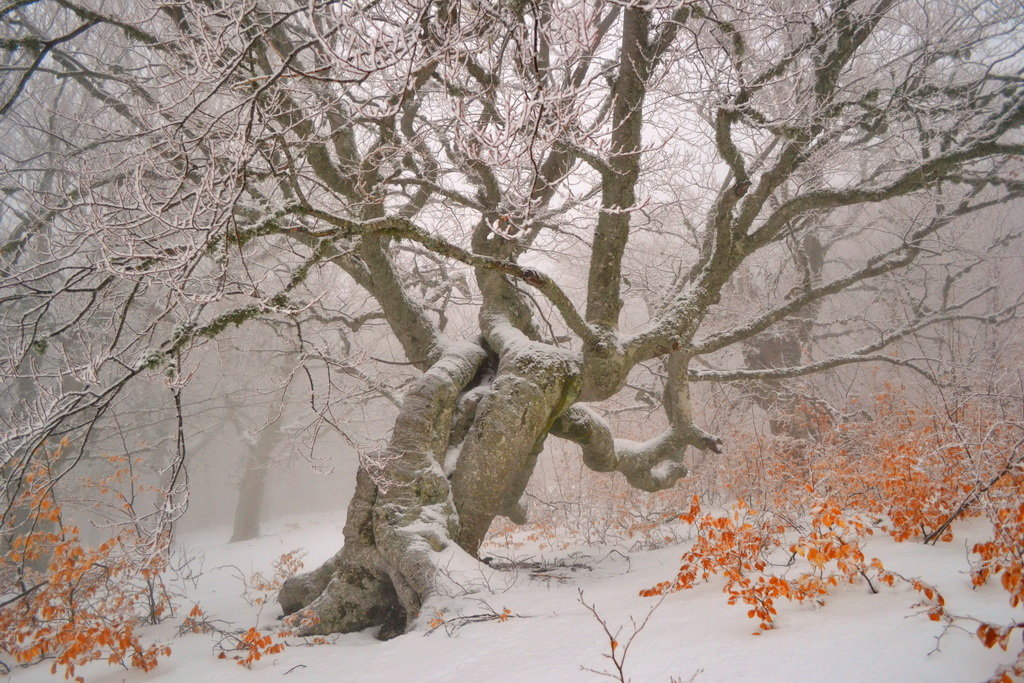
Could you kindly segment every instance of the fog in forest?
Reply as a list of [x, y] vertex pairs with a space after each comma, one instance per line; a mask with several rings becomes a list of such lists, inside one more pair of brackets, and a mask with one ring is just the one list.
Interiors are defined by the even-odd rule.
[[[191, 537], [220, 535], [229, 555], [323, 514], [345, 525], [311, 567], [280, 557], [257, 605], [276, 604], [288, 637], [317, 638], [370, 630], [381, 640], [454, 626], [450, 599], [471, 594], [458, 576], [528, 568], [518, 549], [641, 553], [689, 543], [679, 574], [640, 592], [647, 597], [688, 590], [720, 568], [731, 600], [770, 631], [775, 599], [810, 605], [838, 585], [901, 586], [923, 594], [929, 619], [970, 631], [990, 650], [1024, 627], [955, 614], [922, 582], [871, 563], [861, 547], [874, 535], [935, 546], [969, 518], [989, 525], [963, 572], [976, 587], [1002, 580], [1014, 608], [1024, 599], [1022, 431], [1024, 427], [1024, 10], [1019, 2], [876, 0], [743, 1], [395, 0], [376, 2], [33, 0], [0, 6], [0, 585], [0, 644], [23, 666], [53, 658], [68, 671], [101, 657], [147, 671], [169, 650], [135, 644], [134, 629], [180, 617], [186, 595], [167, 588]], [[181, 632], [219, 633], [244, 666], [285, 646], [259, 631], [219, 632], [197, 605]], [[625, 654], [608, 629], [612, 663]], [[1024, 652], [1005, 674], [1024, 675]]]

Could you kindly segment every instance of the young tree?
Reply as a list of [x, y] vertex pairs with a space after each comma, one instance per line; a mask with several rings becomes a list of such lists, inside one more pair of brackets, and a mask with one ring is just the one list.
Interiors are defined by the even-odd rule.
[[[338, 320], [380, 315], [417, 377], [406, 393], [386, 449], [362, 464], [340, 551], [322, 567], [287, 583], [279, 596], [286, 613], [308, 608], [320, 618], [312, 632], [349, 631], [382, 624], [381, 637], [402, 633], [446, 580], [440, 568], [475, 556], [494, 516], [522, 519], [521, 496], [548, 435], [578, 443], [586, 464], [651, 492], [675, 485], [688, 447], [719, 452], [723, 442], [693, 422], [691, 381], [780, 380], [854, 362], [903, 362], [882, 352], [906, 336], [943, 321], [1013, 317], [1020, 302], [981, 316], [961, 279], [989, 252], [1016, 249], [1014, 234], [980, 245], [961, 233], [973, 213], [1020, 196], [1024, 88], [1019, 51], [1022, 14], [1017, 4], [946, 0], [927, 7], [900, 0], [613, 2], [402, 0], [300, 3], [280, 0], [96, 3], [39, 0], [1, 8], [9, 67], [0, 102], [5, 139], [31, 139], [31, 146], [5, 150], [6, 200], [3, 300], [7, 376], [33, 378], [42, 398], [5, 408], [4, 473], [10, 487], [46, 438], [71, 433], [84, 453], [94, 424], [114, 409], [125, 386], [161, 371], [181, 397], [194, 370], [189, 351], [257, 317], [291, 326], [304, 359], [321, 357], [316, 335]], [[810, 364], [744, 369], [735, 348], [852, 287], [916, 268], [946, 275], [915, 289], [904, 320], [880, 322], [862, 343]], [[716, 309], [725, 287], [745, 263], [786, 263], [783, 246], [820, 239], [847, 254], [742, 320]], [[616, 396], [638, 364], [661, 359], [667, 368], [663, 399], [669, 429], [641, 443], [617, 439], [590, 403]], [[647, 308], [628, 305], [638, 280], [646, 280]], [[640, 233], [657, 238], [658, 254], [635, 248]], [[367, 293], [364, 301], [347, 296], [344, 277]], [[72, 376], [82, 385], [62, 390], [57, 381]]]

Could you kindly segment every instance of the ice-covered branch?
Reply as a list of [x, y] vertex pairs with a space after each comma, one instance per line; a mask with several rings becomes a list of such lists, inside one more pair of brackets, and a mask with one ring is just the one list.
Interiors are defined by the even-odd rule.
[[[770, 242], [796, 217], [809, 211], [828, 210], [861, 204], [876, 203], [915, 192], [960, 171], [969, 162], [993, 156], [1024, 154], [1024, 144], [983, 141], [936, 156], [904, 172], [897, 178], [888, 183], [874, 187], [858, 187], [835, 190], [819, 190], [799, 196], [784, 203], [749, 237], [748, 248], [756, 248]], [[1019, 116], [1024, 119], [1024, 111]]]
[[682, 460], [688, 446], [721, 453], [721, 440], [691, 425], [689, 430], [672, 428], [645, 442], [614, 438], [607, 422], [591, 409], [581, 405], [570, 407], [556, 422], [551, 431], [552, 435], [574, 442], [581, 447], [583, 463], [589, 468], [598, 472], [620, 471], [632, 486], [647, 491], [657, 491], [672, 487], [688, 471]]
[[558, 310], [567, 326], [583, 340], [596, 340], [595, 332], [584, 320], [564, 291], [548, 276], [534, 269], [522, 266], [514, 262], [474, 253], [429, 233], [404, 217], [389, 217], [364, 221], [354, 221], [338, 217], [323, 211], [303, 206], [292, 206], [286, 212], [317, 218], [337, 227], [338, 230], [312, 233], [320, 237], [336, 237], [372, 234], [386, 235], [415, 241], [433, 252], [471, 266], [495, 271], [517, 278], [539, 290]]
[[912, 258], [912, 254], [902, 249], [897, 249], [890, 252], [883, 257], [877, 257], [869, 261], [868, 265], [849, 274], [818, 286], [806, 289], [776, 308], [765, 313], [742, 325], [695, 342], [692, 348], [694, 355], [702, 355], [722, 349], [749, 338], [767, 329], [776, 323], [793, 315], [809, 304], [842, 291], [862, 281], [894, 271], [906, 265]]
[[[993, 313], [984, 315], [952, 312], [962, 309], [968, 301], [913, 321], [893, 331], [883, 335], [876, 341], [841, 355], [819, 361], [798, 366], [756, 369], [720, 370], [688, 370], [688, 377], [694, 381], [778, 380], [808, 375], [848, 364], [870, 362], [881, 362], [906, 367], [920, 374], [933, 383], [941, 384], [940, 380], [928, 370], [917, 365], [912, 360], [879, 354], [877, 352], [917, 332], [939, 323], [973, 321], [989, 324], [998, 324], [1017, 317], [1019, 312], [1024, 306], [1024, 301], [1018, 301]], [[974, 301], [993, 289], [989, 288], [969, 300]]]

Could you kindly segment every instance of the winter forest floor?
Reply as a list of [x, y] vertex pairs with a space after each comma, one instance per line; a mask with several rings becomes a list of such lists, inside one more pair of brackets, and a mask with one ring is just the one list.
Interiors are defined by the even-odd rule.
[[[23, 575], [0, 592], [0, 680], [37, 681], [81, 677], [93, 683], [128, 681], [566, 681], [845, 681], [1010, 682], [1024, 678], [1024, 479], [1024, 422], [970, 405], [955, 419], [881, 398], [872, 421], [823, 428], [814, 442], [733, 437], [737, 448], [700, 464], [671, 490], [641, 495], [620, 478], [588, 472], [572, 452], [545, 455], [527, 494], [531, 523], [520, 527], [498, 518], [480, 552], [484, 563], [452, 561], [442, 573], [446, 593], [427, 603], [411, 632], [383, 643], [373, 631], [307, 639], [294, 635], [303, 612], [281, 621], [276, 592], [286, 577], [319, 566], [343, 544], [344, 512], [293, 515], [266, 521], [254, 540], [228, 544], [231, 528], [209, 525], [171, 535], [146, 536], [130, 523], [98, 547], [87, 544], [62, 512], [43, 469], [28, 475], [23, 508], [37, 511], [36, 531], [20, 536], [0, 561], [0, 576]], [[91, 492], [126, 504], [123, 477], [103, 479]]]
[[[838, 585], [819, 605], [778, 600], [774, 629], [760, 631], [744, 605], [727, 605], [721, 575], [665, 597], [630, 644], [631, 637], [660, 597], [640, 597], [637, 592], [674, 577], [687, 541], [656, 549], [624, 552], [611, 547], [564, 548], [555, 553], [528, 529], [485, 546], [497, 565], [513, 566], [462, 579], [469, 593], [440, 603], [426, 617], [435, 621], [394, 640], [379, 643], [370, 632], [331, 637], [326, 644], [306, 646], [302, 639], [287, 638], [287, 647], [242, 667], [230, 651], [220, 660], [217, 633], [178, 632], [193, 603], [201, 606], [204, 620], [227, 632], [254, 626], [267, 632], [282, 628], [276, 603], [260, 606], [253, 574], [273, 575], [272, 563], [286, 552], [303, 548], [305, 567], [314, 567], [338, 549], [343, 519], [338, 513], [272, 521], [259, 539], [227, 545], [228, 528], [213, 528], [179, 539], [182, 550], [191, 557], [195, 582], [177, 586], [178, 615], [140, 632], [144, 641], [168, 643], [173, 652], [148, 673], [94, 662], [75, 671], [94, 683], [145, 681], [590, 681], [602, 678], [591, 670], [615, 672], [609, 641], [600, 623], [579, 598], [594, 607], [618, 641], [615, 656], [625, 655], [624, 676], [631, 681], [982, 681], [1014, 657], [1014, 650], [984, 649], [974, 632], [977, 623], [931, 621], [921, 592], [909, 584], [877, 585], [874, 595], [865, 580]], [[945, 597], [948, 611], [1002, 624], [1016, 617], [999, 585], [971, 586], [967, 548], [990, 532], [986, 520], [975, 519], [956, 525], [955, 541], [931, 546], [916, 542], [897, 543], [880, 533], [865, 539], [864, 556], [880, 558], [887, 570], [931, 584]], [[26, 669], [15, 669], [9, 679], [20, 682], [53, 680], [46, 661]]]

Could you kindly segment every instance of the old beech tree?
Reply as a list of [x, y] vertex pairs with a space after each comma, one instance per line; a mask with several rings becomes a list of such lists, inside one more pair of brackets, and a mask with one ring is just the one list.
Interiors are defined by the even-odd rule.
[[[971, 220], [1019, 196], [1024, 108], [1021, 8], [1016, 2], [876, 0], [344, 0], [13, 0], [0, 7], [6, 68], [1, 87], [4, 183], [2, 316], [6, 389], [3, 473], [8, 489], [47, 438], [70, 437], [69, 468], [120, 397], [136, 380], [165, 374], [178, 389], [203, 367], [189, 364], [196, 349], [258, 317], [306, 344], [303, 330], [378, 315], [419, 377], [409, 384], [385, 449], [362, 466], [339, 553], [321, 567], [287, 582], [279, 598], [286, 613], [308, 609], [320, 619], [311, 632], [342, 632], [380, 625], [382, 638], [405, 632], [453, 568], [473, 561], [494, 517], [523, 518], [522, 495], [548, 437], [575, 442], [586, 465], [650, 492], [670, 487], [684, 474], [687, 449], [719, 452], [723, 442], [694, 421], [689, 388], [694, 381], [781, 380], [857, 361], [904, 363], [888, 351], [904, 337], [943, 320], [1006, 318], [1017, 308], [976, 309], [982, 290], [960, 287], [981, 258], [1016, 245], [1010, 232], [990, 240]], [[742, 345], [866, 284], [913, 273], [901, 319], [841, 337], [832, 356], [744, 369]], [[620, 439], [592, 405], [617, 395], [640, 363], [660, 367], [666, 430], [642, 442]], [[722, 314], [722, 296], [751, 262], [787, 272], [786, 294], [751, 303], [746, 315]], [[836, 245], [827, 264], [805, 249], [810, 243]]]

